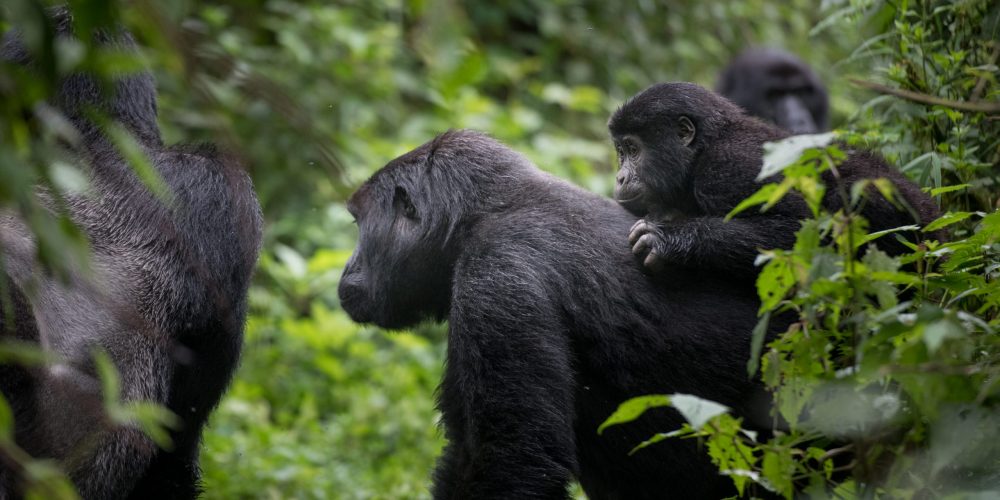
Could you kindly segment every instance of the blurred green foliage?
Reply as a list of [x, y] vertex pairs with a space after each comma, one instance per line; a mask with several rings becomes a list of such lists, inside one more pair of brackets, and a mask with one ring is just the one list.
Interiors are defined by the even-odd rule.
[[[626, 2], [519, 0], [498, 3], [452, 0], [293, 1], [281, 0], [71, 0], [83, 20], [96, 26], [119, 21], [131, 28], [143, 47], [139, 62], [154, 69], [160, 92], [160, 121], [167, 142], [214, 141], [238, 153], [252, 175], [267, 217], [266, 241], [254, 286], [242, 368], [205, 434], [202, 460], [207, 498], [426, 498], [429, 473], [442, 444], [432, 403], [443, 360], [444, 326], [425, 326], [410, 332], [388, 332], [352, 324], [337, 304], [336, 283], [357, 234], [342, 204], [350, 190], [387, 161], [449, 128], [481, 128], [526, 154], [542, 167], [599, 193], [610, 194], [615, 162], [604, 125], [610, 112], [627, 97], [658, 80], [688, 80], [712, 87], [716, 74], [732, 56], [750, 45], [784, 46], [811, 63], [831, 89], [834, 126], [851, 126], [850, 141], [878, 148], [928, 186], [969, 185], [968, 189], [940, 193], [949, 209], [990, 211], [996, 204], [997, 120], [982, 113], [964, 113], [887, 96], [876, 97], [848, 83], [851, 76], [952, 100], [997, 99], [996, 1], [918, 2], [744, 0], [724, 2], [630, 0]], [[106, 76], [135, 65], [93, 47], [51, 43], [39, 28], [42, 0], [9, 0], [0, 5], [0, 32], [19, 26], [47, 60], [45, 78], [29, 79], [6, 65], [0, 73], [0, 204], [27, 214], [53, 263], [82, 246], [72, 230], [38, 207], [31, 187], [41, 182], [59, 189], [79, 189], [74, 167], [51, 146], [64, 138], [63, 128], [39, 105], [59, 75], [84, 68]], [[980, 267], [936, 278], [954, 288], [994, 289], [995, 269]], [[788, 464], [769, 457], [762, 465], [777, 479]], [[938, 309], [950, 319], [960, 308], [950, 297]], [[973, 233], [978, 216], [957, 225], [962, 236]], [[818, 443], [810, 452], [822, 469], [826, 450]], [[941, 353], [962, 348], [943, 333]], [[883, 321], [875, 309], [862, 308], [867, 321]], [[987, 386], [987, 400], [995, 401], [996, 377]], [[933, 406], [943, 387], [924, 394]], [[839, 275], [834, 284], [857, 277]]]

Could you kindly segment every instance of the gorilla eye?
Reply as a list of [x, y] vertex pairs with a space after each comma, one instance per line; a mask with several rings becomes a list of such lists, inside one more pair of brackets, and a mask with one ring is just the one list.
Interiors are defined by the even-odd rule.
[[638, 155], [639, 151], [638, 145], [635, 140], [630, 138], [622, 141], [622, 151], [618, 152], [620, 154], [624, 153], [624, 155], [630, 158], [634, 158]]
[[395, 192], [395, 204], [402, 210], [405, 217], [416, 220], [417, 216], [417, 211], [405, 189], [401, 187], [396, 187]]

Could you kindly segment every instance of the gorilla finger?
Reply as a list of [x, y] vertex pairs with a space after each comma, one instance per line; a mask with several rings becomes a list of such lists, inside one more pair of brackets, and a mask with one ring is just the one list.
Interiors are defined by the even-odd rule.
[[629, 234], [629, 243], [634, 245], [639, 238], [655, 229], [654, 225], [649, 223], [643, 219], [634, 224]]
[[663, 260], [659, 254], [654, 251], [651, 251], [644, 260], [643, 265], [648, 269], [655, 271], [660, 270], [663, 266]]
[[632, 245], [632, 253], [637, 256], [641, 255], [648, 251], [652, 248], [650, 244], [650, 240], [646, 238], [640, 238]]

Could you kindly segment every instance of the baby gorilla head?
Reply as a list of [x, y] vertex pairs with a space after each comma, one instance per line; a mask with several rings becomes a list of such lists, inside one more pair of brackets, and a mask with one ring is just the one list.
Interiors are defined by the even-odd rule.
[[615, 199], [624, 207], [636, 215], [644, 216], [652, 212], [662, 216], [661, 211], [687, 211], [693, 204], [690, 188], [691, 171], [700, 151], [725, 129], [730, 118], [744, 114], [741, 110], [725, 99], [695, 84], [678, 82], [653, 85], [627, 101], [611, 117], [608, 124], [619, 160], [619, 169], [616, 180]]

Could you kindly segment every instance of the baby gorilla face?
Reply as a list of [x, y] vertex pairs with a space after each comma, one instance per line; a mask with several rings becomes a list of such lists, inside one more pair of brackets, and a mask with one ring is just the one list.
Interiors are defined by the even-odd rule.
[[616, 137], [614, 141], [618, 159], [619, 166], [614, 193], [614, 197], [617, 202], [632, 213], [640, 216], [645, 214], [649, 202], [648, 197], [650, 190], [642, 178], [639, 167], [641, 163], [643, 149], [641, 139], [631, 135], [627, 135], [620, 138]]

